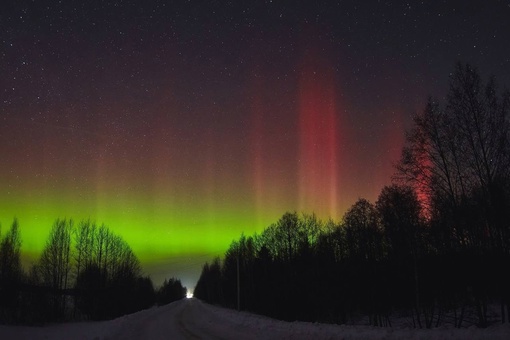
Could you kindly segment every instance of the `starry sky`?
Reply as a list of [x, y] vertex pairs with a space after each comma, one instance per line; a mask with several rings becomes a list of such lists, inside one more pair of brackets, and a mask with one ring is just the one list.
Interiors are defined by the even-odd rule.
[[443, 98], [448, 88], [448, 76], [458, 60], [476, 66], [484, 77], [494, 74], [501, 85], [510, 86], [510, 1], [370, 1], [40, 1], [8, 0], [0, 5], [0, 216], [4, 231], [16, 215], [21, 225], [23, 258], [27, 266], [37, 258], [55, 218], [92, 219], [105, 224], [124, 237], [141, 260], [145, 272], [159, 284], [164, 277], [179, 276], [188, 287], [193, 287], [204, 262], [223, 253], [234, 238], [262, 230], [287, 211], [314, 212], [321, 218], [338, 220], [360, 196], [375, 201], [382, 187], [389, 184], [414, 113], [421, 112], [429, 95]]

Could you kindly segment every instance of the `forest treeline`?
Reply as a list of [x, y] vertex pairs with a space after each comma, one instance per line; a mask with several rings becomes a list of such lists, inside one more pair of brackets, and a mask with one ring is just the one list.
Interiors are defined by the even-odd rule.
[[95, 320], [109, 319], [150, 307], [156, 303], [162, 305], [185, 297], [186, 290], [178, 279], [166, 280], [159, 289], [155, 291], [151, 278], [142, 275], [139, 261], [128, 244], [105, 225], [97, 225], [89, 220], [84, 220], [75, 225], [71, 219], [57, 219], [54, 223], [39, 259], [26, 273], [22, 267], [21, 260], [21, 247], [22, 243], [18, 221], [15, 218], [10, 228], [3, 237], [0, 233], [0, 323], [41, 323], [53, 321], [80, 320], [86, 319]]
[[430, 97], [424, 111], [415, 117], [413, 128], [408, 133], [392, 185], [383, 188], [375, 204], [360, 198], [345, 214], [340, 222], [319, 220], [315, 215], [287, 213], [261, 233], [250, 236], [243, 235], [231, 244], [224, 257], [205, 264], [194, 292], [195, 296], [211, 303], [248, 310], [282, 319], [351, 323], [366, 317], [371, 325], [391, 326], [392, 316], [407, 316], [415, 327], [434, 327], [448, 323], [459, 327], [475, 324], [483, 328], [493, 322], [508, 322], [510, 315], [510, 167], [509, 119], [510, 96], [508, 91], [500, 93], [493, 77], [484, 82], [475, 68], [458, 63], [450, 76], [450, 88], [443, 105]]

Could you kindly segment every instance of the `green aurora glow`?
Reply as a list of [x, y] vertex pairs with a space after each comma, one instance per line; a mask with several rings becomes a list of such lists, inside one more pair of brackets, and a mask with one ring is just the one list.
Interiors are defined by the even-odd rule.
[[99, 224], [104, 223], [127, 241], [141, 261], [143, 269], [158, 284], [166, 277], [180, 277], [186, 286], [193, 286], [203, 263], [222, 253], [243, 232], [248, 235], [261, 231], [287, 211], [315, 213], [321, 218], [339, 221], [346, 210], [361, 196], [373, 202], [384, 185], [389, 184], [402, 149], [405, 130], [411, 126], [413, 114], [422, 110], [428, 95], [437, 96], [446, 93], [447, 75], [456, 60], [473, 63], [486, 74], [496, 74], [503, 84], [508, 84], [509, 54], [508, 7], [504, 4], [467, 4], [446, 6], [441, 2], [425, 2], [403, 6], [386, 2], [305, 2], [295, 7], [284, 1], [217, 2], [213, 1], [74, 2], [76, 1], [32, 2], [12, 1], [0, 11], [1, 32], [0, 47], [0, 219], [3, 233], [15, 217], [19, 218], [25, 269], [37, 259], [56, 218], [72, 218], [75, 222], [89, 218]]

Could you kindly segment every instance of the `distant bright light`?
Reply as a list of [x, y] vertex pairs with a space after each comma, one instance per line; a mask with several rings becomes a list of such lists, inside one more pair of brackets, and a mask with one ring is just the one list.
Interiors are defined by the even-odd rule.
[[193, 293], [192, 292], [188, 290], [186, 294], [186, 298], [191, 299], [189, 298], [193, 298]]

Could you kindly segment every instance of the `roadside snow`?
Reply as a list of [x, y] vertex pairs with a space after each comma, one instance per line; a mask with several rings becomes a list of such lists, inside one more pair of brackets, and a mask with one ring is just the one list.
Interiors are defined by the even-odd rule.
[[89, 339], [93, 340], [110, 339], [240, 339], [399, 339], [510, 339], [510, 324], [494, 325], [486, 329], [471, 328], [461, 329], [446, 327], [428, 330], [407, 328], [384, 328], [365, 326], [334, 325], [302, 322], [284, 322], [245, 312], [239, 312], [206, 304], [196, 299], [186, 299], [161, 307], [156, 307], [109, 321], [99, 322], [87, 322], [60, 324], [38, 327], [0, 326], [0, 339]]

